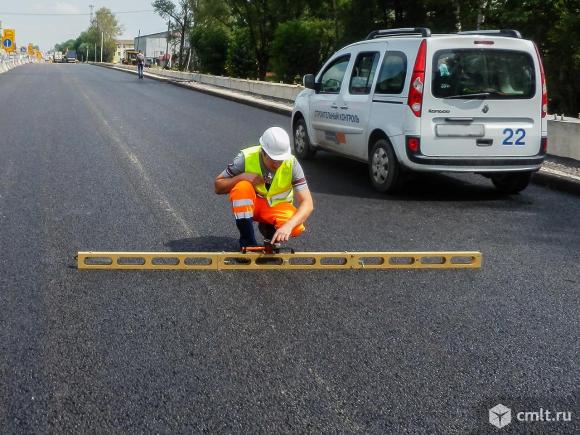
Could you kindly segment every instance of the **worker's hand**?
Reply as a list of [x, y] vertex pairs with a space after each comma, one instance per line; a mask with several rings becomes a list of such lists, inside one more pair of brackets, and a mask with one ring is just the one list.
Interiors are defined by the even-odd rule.
[[293, 228], [291, 224], [286, 223], [277, 229], [273, 237], [272, 238], [271, 243], [281, 242], [288, 241], [291, 235]]
[[255, 186], [264, 183], [262, 176], [252, 173], [246, 172], [241, 175], [241, 179], [248, 181], [254, 185]]

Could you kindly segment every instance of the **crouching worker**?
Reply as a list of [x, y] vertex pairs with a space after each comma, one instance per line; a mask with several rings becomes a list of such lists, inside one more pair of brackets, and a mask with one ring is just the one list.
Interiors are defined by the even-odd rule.
[[[305, 230], [304, 223], [313, 210], [313, 201], [301, 165], [291, 153], [289, 136], [283, 128], [271, 127], [266, 130], [259, 140], [260, 145], [243, 149], [227, 167], [215, 180], [215, 193], [220, 194], [229, 194], [236, 225], [240, 233], [240, 248], [257, 246], [254, 230], [254, 222], [259, 222], [258, 227], [264, 238], [274, 243], [284, 242], [299, 235]], [[298, 202], [298, 209], [293, 204], [294, 195]]]

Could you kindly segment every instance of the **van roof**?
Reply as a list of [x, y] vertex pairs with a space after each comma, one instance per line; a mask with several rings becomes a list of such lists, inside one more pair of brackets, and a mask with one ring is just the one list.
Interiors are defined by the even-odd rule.
[[[369, 33], [365, 39], [368, 40], [385, 37], [395, 37], [415, 35], [416, 36], [420, 35], [423, 37], [429, 37], [433, 35], [429, 28], [421, 27], [416, 27], [414, 28], [399, 28], [375, 30]], [[522, 37], [519, 31], [512, 29], [478, 29], [480, 30], [462, 31], [454, 33], [458, 35], [475, 35], [503, 36], [521, 39]]]
[[412, 34], [408, 33], [394, 34], [387, 34], [383, 36], [379, 34], [371, 37], [372, 31], [367, 39], [355, 42], [344, 47], [340, 50], [376, 42], [385, 42], [391, 40], [416, 41], [434, 39], [440, 40], [445, 39], [455, 40], [460, 39], [473, 39], [481, 37], [497, 40], [528, 41], [528, 40], [522, 38], [519, 32], [515, 30], [501, 30], [499, 31], [470, 31], [453, 33], [430, 34], [427, 36], [423, 36], [418, 33]]

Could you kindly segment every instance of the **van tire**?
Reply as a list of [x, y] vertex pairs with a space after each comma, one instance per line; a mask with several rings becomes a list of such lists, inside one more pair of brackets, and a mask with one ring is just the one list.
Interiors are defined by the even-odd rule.
[[369, 175], [370, 181], [375, 190], [386, 193], [393, 193], [397, 191], [401, 183], [401, 168], [391, 145], [386, 139], [382, 138], [375, 141], [371, 148], [369, 155]]
[[500, 191], [504, 193], [511, 194], [519, 193], [527, 187], [530, 181], [532, 172], [516, 172], [514, 173], [505, 173], [495, 174], [491, 175], [491, 179], [495, 187]]
[[294, 142], [293, 140], [294, 148], [294, 152], [295, 156], [303, 160], [307, 160], [313, 158], [317, 150], [312, 145], [309, 138], [307, 129], [306, 124], [303, 118], [300, 118], [295, 124], [293, 134]]

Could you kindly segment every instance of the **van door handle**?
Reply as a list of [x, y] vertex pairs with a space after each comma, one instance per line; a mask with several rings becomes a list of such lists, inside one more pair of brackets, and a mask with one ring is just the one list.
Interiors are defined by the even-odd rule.
[[340, 108], [345, 110], [349, 108], [348, 107], [347, 105], [342, 105], [344, 106], [340, 106]]
[[337, 105], [333, 103], [330, 107], [333, 109], [338, 109], [338, 105]]
[[476, 145], [479, 146], [490, 146], [493, 144], [493, 140], [491, 139], [477, 139], [476, 141]]

